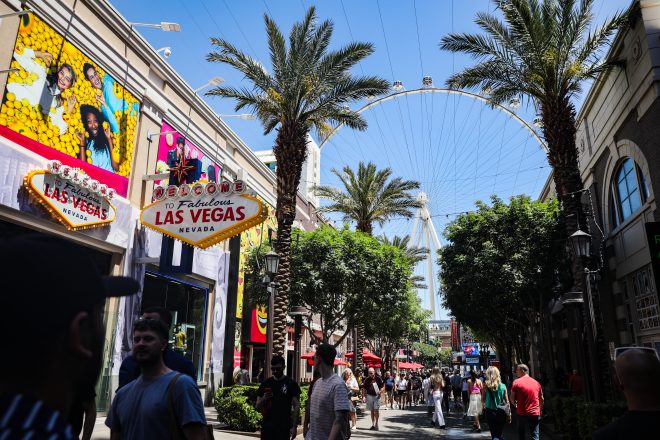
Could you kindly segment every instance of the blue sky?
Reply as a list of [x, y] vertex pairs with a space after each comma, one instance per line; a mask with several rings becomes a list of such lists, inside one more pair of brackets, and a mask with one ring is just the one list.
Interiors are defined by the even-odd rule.
[[[420, 88], [423, 75], [432, 76], [435, 87], [443, 87], [445, 79], [453, 72], [474, 63], [470, 58], [440, 51], [438, 44], [441, 37], [450, 32], [478, 32], [473, 20], [476, 12], [494, 10], [494, 2], [486, 0], [353, 0], [325, 0], [314, 3], [308, 0], [111, 0], [113, 4], [129, 21], [152, 23], [167, 21], [180, 23], [181, 33], [169, 33], [143, 28], [138, 29], [156, 50], [167, 45], [173, 49], [168, 61], [193, 88], [203, 85], [213, 76], [221, 76], [229, 85], [242, 86], [243, 77], [225, 65], [208, 63], [204, 58], [213, 49], [209, 41], [210, 36], [225, 38], [266, 65], [270, 66], [263, 22], [264, 13], [272, 15], [286, 35], [294, 22], [300, 20], [308, 7], [314, 4], [320, 19], [331, 19], [335, 25], [332, 47], [337, 48], [353, 40], [374, 42], [377, 52], [356, 67], [355, 74], [378, 74], [390, 81], [401, 80], [407, 90]], [[342, 128], [322, 150], [321, 179], [325, 185], [338, 182], [329, 170], [347, 165], [356, 168], [359, 161], [374, 161], [378, 167], [392, 167], [394, 175], [419, 181], [430, 199], [429, 208], [439, 235], [458, 212], [472, 210], [476, 199], [487, 200], [492, 193], [506, 199], [515, 194], [528, 194], [536, 198], [550, 172], [542, 150], [526, 128], [512, 118], [473, 99], [444, 93], [412, 95], [383, 103], [363, 112], [370, 126], [362, 133]], [[231, 118], [225, 120], [251, 148], [256, 150], [272, 148], [273, 135], [265, 136], [258, 121], [245, 121]], [[595, 22], [599, 23], [629, 4], [629, 0], [595, 0]], [[376, 231], [390, 235], [410, 235], [412, 222], [405, 219], [396, 219]], [[219, 114], [234, 114], [234, 102], [208, 97], [207, 101]], [[533, 108], [521, 107], [515, 112], [531, 125], [535, 113]], [[358, 109], [368, 102], [356, 102], [351, 108]]]

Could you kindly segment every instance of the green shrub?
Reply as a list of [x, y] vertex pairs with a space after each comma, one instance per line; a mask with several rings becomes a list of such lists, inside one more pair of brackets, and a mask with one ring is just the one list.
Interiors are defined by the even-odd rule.
[[594, 432], [601, 427], [606, 425], [616, 418], [621, 416], [626, 410], [625, 402], [591, 403], [585, 402], [583, 398], [579, 397], [558, 397], [552, 400], [555, 414], [555, 426], [557, 433], [561, 435], [563, 439], [570, 440], [591, 440]]
[[301, 390], [300, 401], [300, 405], [301, 413], [303, 413], [305, 409], [306, 403], [308, 399], [309, 395], [309, 384], [305, 384], [300, 386]]
[[625, 413], [626, 409], [625, 403], [621, 402], [610, 402], [606, 403], [600, 403], [582, 404], [578, 416], [578, 428], [581, 439], [586, 440], [592, 439], [593, 433], [598, 429], [608, 424]]
[[253, 432], [259, 429], [262, 416], [255, 408], [256, 402], [256, 398], [257, 386], [249, 386], [235, 385], [230, 387], [220, 387], [216, 393], [214, 400], [214, 405], [217, 411], [219, 421], [229, 426], [232, 430]]

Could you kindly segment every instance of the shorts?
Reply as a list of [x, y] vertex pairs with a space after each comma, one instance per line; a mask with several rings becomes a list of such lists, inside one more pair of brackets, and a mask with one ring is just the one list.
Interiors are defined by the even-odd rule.
[[407, 390], [397, 390], [396, 393], [397, 396], [405, 396], [407, 394]]
[[380, 402], [379, 396], [375, 395], [367, 395], [366, 404], [366, 408], [368, 411], [375, 410], [379, 410]]
[[389, 398], [391, 398], [393, 395], [393, 391], [391, 388], [390, 390], [386, 390], [386, 393]]
[[461, 398], [461, 388], [455, 387], [457, 388], [453, 388], [453, 395], [455, 399]]

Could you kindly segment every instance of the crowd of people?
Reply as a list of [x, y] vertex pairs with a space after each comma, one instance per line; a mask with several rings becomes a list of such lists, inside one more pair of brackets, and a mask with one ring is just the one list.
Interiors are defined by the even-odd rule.
[[[90, 257], [79, 247], [59, 238], [34, 234], [3, 240], [0, 244], [0, 263], [7, 286], [21, 288], [21, 295], [15, 295], [0, 308], [0, 330], [5, 334], [20, 328], [20, 338], [8, 339], [6, 349], [13, 354], [13, 361], [0, 363], [0, 439], [89, 439], [97, 416], [93, 406], [94, 388], [101, 369], [103, 350], [103, 305], [107, 297], [131, 295], [140, 290], [136, 280], [124, 277], [101, 277]], [[515, 368], [516, 378], [508, 388], [494, 365], [463, 378], [458, 370], [451, 372], [434, 368], [430, 371], [380, 375], [373, 367], [365, 373], [346, 369], [341, 377], [333, 370], [337, 351], [331, 344], [319, 344], [314, 357], [314, 382], [309, 386], [302, 431], [306, 440], [347, 439], [356, 427], [356, 404], [362, 401], [370, 414], [371, 430], [379, 431], [381, 403], [401, 410], [422, 404], [427, 406], [430, 424], [441, 429], [446, 428], [445, 412], [462, 412], [464, 419], [473, 418], [473, 430], [480, 433], [482, 417], [486, 419], [492, 439], [502, 439], [505, 425], [511, 422], [511, 411], [515, 408], [519, 440], [538, 440], [541, 416], [545, 401], [541, 385], [529, 375], [529, 368], [522, 363]], [[121, 365], [120, 383], [105, 422], [110, 429], [112, 439], [178, 438], [196, 440], [211, 439], [193, 366], [185, 357], [168, 347], [172, 317], [165, 309], [145, 309], [133, 325], [132, 353]], [[617, 383], [626, 399], [629, 412], [594, 434], [594, 440], [638, 438], [655, 438], [651, 430], [660, 413], [660, 359], [653, 348], [639, 347], [617, 348], [614, 369]], [[285, 374], [285, 359], [277, 354], [270, 361], [272, 376], [263, 380], [257, 392], [256, 408], [263, 414], [261, 439], [295, 439], [299, 422], [301, 388]], [[71, 267], [76, 267], [76, 283], [52, 283]], [[36, 251], [47, 264], [25, 265]], [[574, 377], [573, 388], [577, 390], [583, 385]], [[236, 377], [240, 381], [246, 375], [239, 368]]]

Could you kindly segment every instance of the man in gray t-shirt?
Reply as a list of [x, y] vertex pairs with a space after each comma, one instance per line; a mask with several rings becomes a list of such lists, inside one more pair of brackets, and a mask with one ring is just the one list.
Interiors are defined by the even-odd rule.
[[335, 348], [328, 344], [320, 344], [317, 349], [314, 360], [314, 368], [320, 372], [321, 376], [314, 384], [310, 398], [309, 412], [310, 410], [309, 425], [304, 427], [306, 440], [325, 440], [346, 439], [348, 435], [349, 424], [348, 419], [350, 404], [346, 387], [342, 379], [334, 373], [333, 368], [336, 352]]
[[[202, 440], [206, 438], [206, 422], [202, 400], [196, 384], [190, 377], [171, 370], [165, 366], [162, 354], [167, 344], [168, 330], [161, 321], [147, 318], [136, 320], [133, 329], [133, 353], [141, 369], [141, 375], [118, 391], [113, 401], [105, 423], [111, 430], [111, 438], [125, 440], [154, 438], [163, 439], [172, 438], [174, 428], [187, 440]], [[170, 412], [171, 401], [175, 420], [172, 420]], [[170, 400], [170, 387], [173, 391]]]

